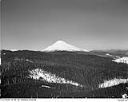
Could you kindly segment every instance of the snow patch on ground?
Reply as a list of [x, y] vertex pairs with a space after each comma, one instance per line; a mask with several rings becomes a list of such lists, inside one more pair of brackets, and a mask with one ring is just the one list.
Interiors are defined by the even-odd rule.
[[40, 86], [43, 87], [48, 88], [52, 88], [51, 87], [44, 85]]
[[0, 66], [1, 64], [1, 57], [0, 59]]
[[34, 62], [28, 59], [25, 60], [25, 61], [33, 63]]
[[122, 95], [122, 98], [128, 98], [128, 95], [126, 93]]
[[110, 80], [105, 80], [104, 83], [99, 84], [99, 88], [105, 88], [110, 87], [121, 84], [122, 83], [128, 83], [128, 78], [126, 79], [119, 79], [115, 78]]
[[3, 53], [3, 55], [6, 55], [6, 53]]
[[113, 56], [108, 53], [105, 54], [108, 56]]
[[111, 61], [113, 61], [119, 63], [124, 63], [128, 64], [128, 57], [121, 57], [123, 58], [118, 58]]
[[73, 81], [67, 80], [64, 78], [59, 77], [54, 74], [51, 73], [43, 70], [41, 69], [35, 69], [30, 71], [29, 70], [30, 74], [29, 77], [34, 79], [39, 80], [39, 79], [42, 80], [46, 81], [50, 83], [55, 83], [66, 84], [70, 84], [76, 86], [82, 87], [84, 86], [78, 83]]

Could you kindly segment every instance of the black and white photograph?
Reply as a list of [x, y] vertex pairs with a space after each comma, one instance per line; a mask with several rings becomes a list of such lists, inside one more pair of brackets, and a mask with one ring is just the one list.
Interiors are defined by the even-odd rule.
[[[1, 71], [0, 73], [1, 91], [0, 89], [2, 99], [15, 99], [19, 98], [32, 99], [124, 99], [126, 102], [128, 98], [128, 0], [1, 0], [0, 3], [1, 24], [0, 55], [0, 67]], [[80, 102], [86, 102], [85, 100]]]

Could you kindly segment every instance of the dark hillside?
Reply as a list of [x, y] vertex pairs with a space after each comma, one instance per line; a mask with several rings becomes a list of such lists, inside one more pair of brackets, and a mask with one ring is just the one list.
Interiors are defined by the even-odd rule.
[[[11, 52], [13, 51], [2, 50], [1, 56], [2, 58], [2, 63], [1, 70], [2, 74], [1, 78], [2, 82], [1, 86], [2, 88], [2, 97], [69, 97], [100, 97], [108, 97], [108, 94], [104, 95], [100, 94], [99, 96], [92, 94], [94, 92], [98, 92], [95, 90], [101, 90], [101, 93], [109, 89], [98, 89], [98, 85], [104, 81], [105, 80], [107, 80], [115, 78], [128, 78], [128, 65], [126, 64], [119, 64], [112, 61], [112, 58], [107, 57], [101, 57], [94, 55], [90, 53], [76, 52], [72, 52], [60, 51], [45, 53], [47, 52], [31, 51], [25, 50], [21, 51], [17, 51]], [[38, 68], [56, 75], [63, 78], [77, 82], [83, 85], [84, 87], [82, 88], [70, 85], [65, 84], [49, 83], [45, 81], [40, 80], [36, 80], [29, 78], [28, 77], [30, 73], [28, 72], [31, 70], [36, 69]], [[125, 92], [117, 89], [119, 88], [114, 87], [114, 91], [115, 89], [118, 93], [121, 92]], [[40, 86], [42, 85], [47, 85], [51, 87], [52, 88], [45, 88]], [[117, 97], [120, 96], [122, 95], [117, 95]], [[124, 86], [120, 86], [118, 87], [122, 87]], [[87, 94], [82, 94], [85, 93]], [[116, 97], [116, 93], [115, 96]]]
[[104, 55], [108, 53], [114, 56], [118, 56], [123, 57], [124, 56], [128, 56], [128, 50], [93, 50], [90, 52], [98, 55]]

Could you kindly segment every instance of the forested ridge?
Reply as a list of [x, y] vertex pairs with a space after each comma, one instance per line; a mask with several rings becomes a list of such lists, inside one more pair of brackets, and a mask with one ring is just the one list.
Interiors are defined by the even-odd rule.
[[[121, 85], [110, 88], [103, 89], [99, 89], [98, 86], [99, 84], [104, 82], [104, 80], [107, 80], [115, 78], [128, 78], [128, 65], [126, 64], [117, 63], [112, 61], [112, 58], [108, 57], [101, 57], [90, 53], [76, 52], [57, 51], [53, 52], [48, 52], [32, 51], [26, 50], [16, 51], [2, 50], [1, 53], [2, 62], [1, 69], [1, 96], [4, 97], [113, 97], [121, 97], [121, 94], [125, 93], [127, 91], [125, 87], [127, 87], [127, 84], [121, 84]], [[37, 68], [42, 69], [45, 71], [55, 74], [60, 77], [77, 82], [85, 86], [82, 88], [70, 85], [66, 85], [54, 83], [49, 83], [45, 81], [37, 80], [32, 79], [28, 77], [30, 73], [28, 71], [32, 70]], [[45, 88], [40, 86], [43, 85], [41, 84], [50, 86], [52, 88]], [[113, 92], [110, 90], [114, 90]], [[121, 88], [122, 90], [119, 89]]]

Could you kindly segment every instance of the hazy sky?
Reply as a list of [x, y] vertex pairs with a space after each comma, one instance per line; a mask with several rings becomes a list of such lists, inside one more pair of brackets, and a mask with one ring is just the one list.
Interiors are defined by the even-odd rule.
[[128, 0], [2, 0], [2, 48], [5, 49], [22, 49], [37, 50], [41, 50], [45, 48], [53, 43], [58, 40], [63, 40], [70, 44], [74, 45], [78, 47], [83, 48], [90, 50], [95, 49], [128, 49]]

